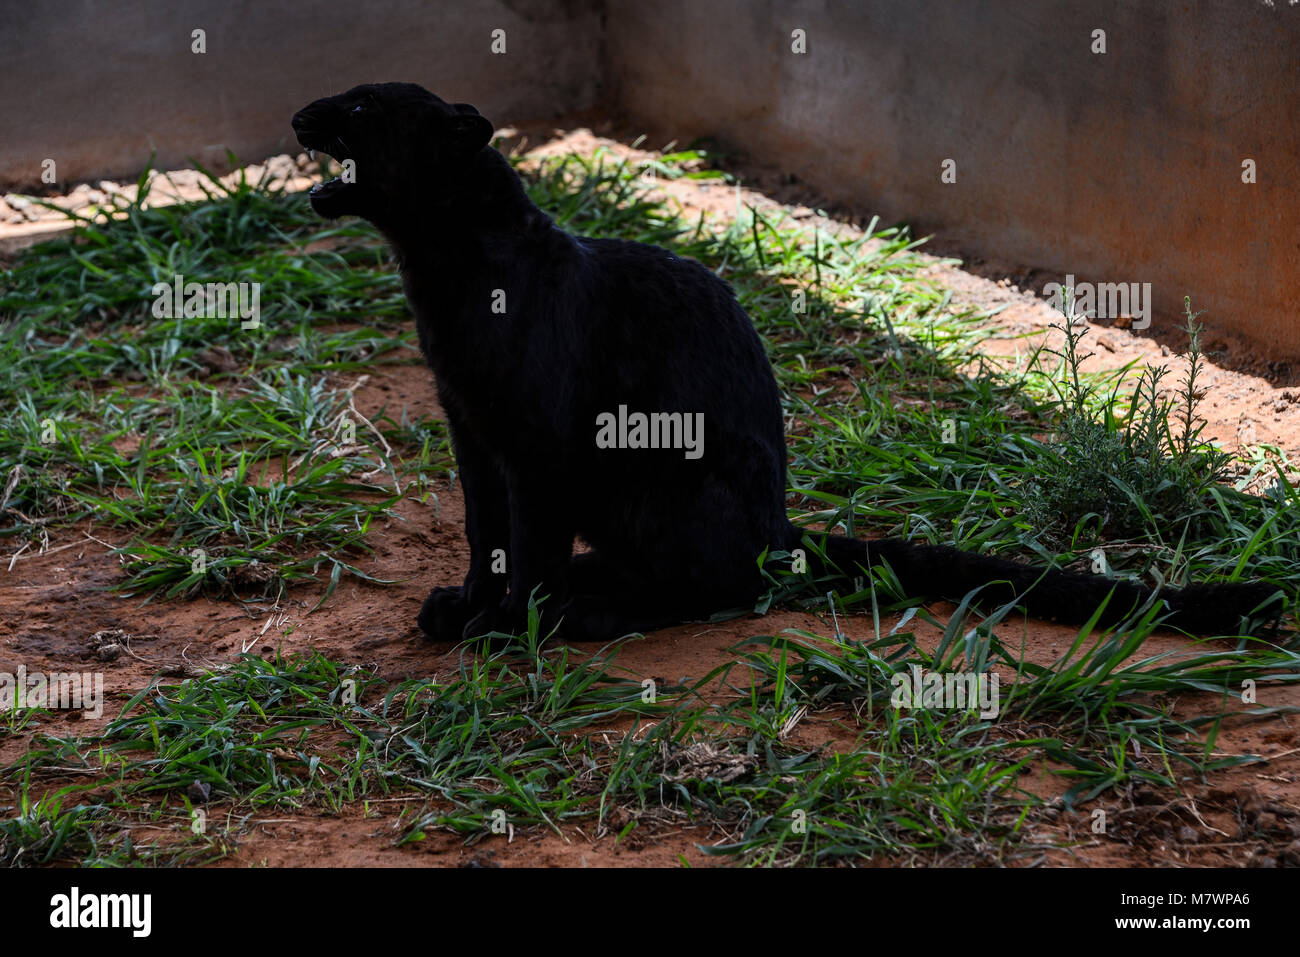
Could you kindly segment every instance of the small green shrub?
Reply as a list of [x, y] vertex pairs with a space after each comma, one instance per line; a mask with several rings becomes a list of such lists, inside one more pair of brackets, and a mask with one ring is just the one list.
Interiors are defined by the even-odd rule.
[[1116, 395], [1112, 392], [1096, 414], [1097, 391], [1080, 373], [1080, 365], [1092, 353], [1082, 354], [1079, 348], [1088, 331], [1085, 319], [1074, 314], [1068, 297], [1063, 322], [1057, 325], [1067, 339], [1059, 354], [1065, 365], [1065, 382], [1057, 389], [1062, 408], [1059, 431], [1043, 461], [1039, 476], [1028, 488], [1026, 514], [1030, 521], [1054, 540], [1071, 540], [1078, 544], [1133, 538], [1161, 538], [1171, 532], [1197, 535], [1212, 514], [1207, 506], [1207, 490], [1226, 477], [1231, 455], [1201, 439], [1205, 424], [1196, 411], [1205, 394], [1198, 384], [1203, 369], [1199, 324], [1186, 299], [1189, 370], [1178, 390], [1177, 402], [1161, 394], [1166, 368], [1147, 368], [1140, 373], [1127, 415], [1115, 415]]

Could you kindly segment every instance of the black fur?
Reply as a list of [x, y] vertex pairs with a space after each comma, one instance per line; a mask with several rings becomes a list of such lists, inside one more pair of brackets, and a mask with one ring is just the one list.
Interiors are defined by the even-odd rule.
[[[434, 588], [417, 619], [426, 635], [452, 640], [523, 627], [529, 594], [548, 595], [544, 613], [568, 640], [605, 640], [752, 604], [766, 587], [755, 560], [766, 549], [793, 551], [802, 536], [785, 517], [786, 454], [777, 386], [760, 339], [728, 285], [704, 266], [658, 247], [568, 235], [532, 204], [507, 161], [489, 145], [492, 126], [470, 106], [445, 102], [412, 83], [366, 85], [316, 101], [294, 115], [293, 126], [302, 145], [355, 163], [355, 182], [317, 186], [311, 204], [322, 216], [359, 215], [377, 225], [395, 249], [423, 348], [448, 420], [465, 498], [471, 565], [463, 586]], [[993, 582], [982, 594], [998, 602], [1019, 596], [1032, 614], [1076, 622], [1085, 620], [1113, 588], [1108, 622], [1129, 612], [1148, 596], [1139, 586], [897, 540], [860, 541], [832, 535], [825, 546], [829, 560], [848, 574], [886, 560], [906, 590], [915, 596], [959, 598], [973, 588]], [[689, 459], [682, 449], [598, 449], [597, 418], [622, 406], [633, 412], [703, 413], [703, 455]], [[1276, 590], [1264, 585], [1213, 585], [1165, 592], [1174, 625], [1202, 633], [1229, 631]], [[492, 573], [495, 549], [507, 556], [507, 575]], [[591, 549], [574, 557], [575, 535]]]

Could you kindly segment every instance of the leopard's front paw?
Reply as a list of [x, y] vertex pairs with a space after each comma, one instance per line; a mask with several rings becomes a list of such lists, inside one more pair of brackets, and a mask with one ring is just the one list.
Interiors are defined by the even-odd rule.
[[425, 600], [417, 619], [417, 624], [426, 637], [435, 641], [460, 641], [467, 624], [473, 615], [473, 609], [464, 595], [464, 589], [460, 587], [439, 587], [433, 589]]

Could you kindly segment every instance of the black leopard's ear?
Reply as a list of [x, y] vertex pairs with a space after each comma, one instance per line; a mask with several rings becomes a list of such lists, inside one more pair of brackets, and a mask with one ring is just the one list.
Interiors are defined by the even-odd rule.
[[[461, 112], [449, 118], [446, 125], [448, 140], [455, 152], [466, 156], [476, 153], [490, 142], [493, 134], [493, 125], [476, 111], [471, 113]], [[457, 108], [467, 105], [457, 104]]]

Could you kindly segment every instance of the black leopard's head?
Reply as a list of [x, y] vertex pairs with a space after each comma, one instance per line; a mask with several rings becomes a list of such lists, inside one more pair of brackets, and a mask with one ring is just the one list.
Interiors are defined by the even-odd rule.
[[435, 184], [455, 181], [455, 171], [489, 143], [494, 128], [469, 104], [447, 103], [416, 84], [408, 83], [363, 84], [341, 94], [318, 99], [295, 113], [291, 124], [302, 147], [327, 154], [344, 165], [341, 176], [312, 188], [309, 198], [314, 211], [328, 218], [355, 214], [381, 226], [394, 221], [415, 202], [424, 200]]

